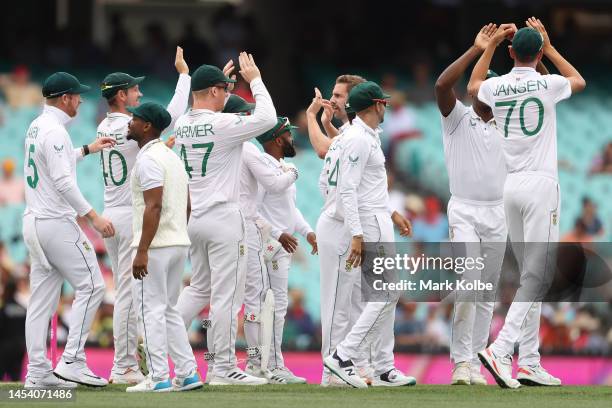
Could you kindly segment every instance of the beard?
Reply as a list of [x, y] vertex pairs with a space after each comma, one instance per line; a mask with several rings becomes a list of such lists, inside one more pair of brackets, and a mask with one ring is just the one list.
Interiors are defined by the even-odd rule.
[[295, 148], [293, 144], [287, 143], [285, 142], [283, 145], [283, 156], [291, 158], [296, 156], [296, 152]]

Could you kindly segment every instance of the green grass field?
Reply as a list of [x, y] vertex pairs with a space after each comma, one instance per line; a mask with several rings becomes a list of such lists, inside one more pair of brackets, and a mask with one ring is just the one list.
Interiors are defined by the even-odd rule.
[[[125, 386], [114, 385], [101, 389], [78, 387], [75, 402], [51, 403], [42, 403], [46, 407], [61, 406], [119, 408], [148, 407], [181, 408], [225, 407], [242, 408], [272, 407], [293, 408], [303, 407], [318, 408], [337, 407], [348, 408], [371, 407], [375, 408], [386, 407], [460, 408], [464, 407], [481, 408], [496, 407], [565, 408], [609, 407], [612, 400], [612, 387], [580, 387], [542, 388], [525, 387], [517, 390], [503, 390], [495, 386], [466, 386], [420, 385], [398, 389], [371, 389], [365, 390], [334, 388], [323, 388], [316, 385], [261, 386], [252, 388], [235, 386], [221, 387], [205, 387], [199, 390], [181, 393], [141, 394], [128, 394], [124, 392]], [[13, 406], [24, 408], [29, 406], [41, 408], [41, 402], [20, 402], [10, 403], [5, 399], [0, 402], [1, 407]], [[16, 389], [21, 385], [2, 383], [0, 390]]]

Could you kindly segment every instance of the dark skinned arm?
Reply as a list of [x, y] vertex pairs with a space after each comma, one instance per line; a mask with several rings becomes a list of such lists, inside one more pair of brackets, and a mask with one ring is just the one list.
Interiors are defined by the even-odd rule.
[[163, 187], [156, 187], [143, 192], [145, 207], [143, 217], [143, 221], [142, 232], [136, 255], [133, 262], [133, 276], [137, 279], [141, 279], [148, 274], [147, 268], [148, 260], [148, 251], [151, 243], [155, 236], [159, 225], [162, 207], [162, 203]]
[[497, 28], [495, 24], [490, 23], [482, 28], [477, 35], [473, 45], [467, 51], [444, 70], [435, 83], [435, 95], [439, 110], [444, 117], [448, 116], [454, 108], [456, 103], [456, 95], [453, 88], [473, 61], [480, 56], [488, 44], [490, 38]]

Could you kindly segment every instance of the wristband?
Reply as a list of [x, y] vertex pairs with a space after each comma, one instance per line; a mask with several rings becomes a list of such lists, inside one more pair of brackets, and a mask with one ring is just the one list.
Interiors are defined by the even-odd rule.
[[83, 152], [83, 156], [85, 156], [89, 154], [90, 153], [88, 145], [84, 145], [82, 146]]

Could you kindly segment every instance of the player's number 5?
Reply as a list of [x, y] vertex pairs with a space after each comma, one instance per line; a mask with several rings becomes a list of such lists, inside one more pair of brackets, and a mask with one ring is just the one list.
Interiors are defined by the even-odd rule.
[[33, 176], [27, 176], [27, 182], [29, 186], [33, 189], [35, 189], [38, 183], [39, 179], [39, 177], [36, 165], [33, 159], [33, 156], [35, 152], [35, 146], [34, 144], [30, 144], [28, 152], [28, 167], [32, 167], [33, 169]]
[[[522, 132], [526, 136], [532, 136], [538, 133], [543, 125], [544, 107], [540, 99], [535, 97], [531, 97], [524, 100], [519, 107], [519, 120]], [[536, 127], [531, 130], [527, 129], [524, 117], [524, 111], [528, 104], [536, 104], [538, 111], [538, 121]], [[495, 107], [508, 107], [508, 109], [504, 126], [504, 137], [507, 138], [509, 130], [508, 129], [510, 121], [513, 111], [517, 104], [517, 100], [511, 100], [507, 101], [495, 102]]]
[[[214, 142], [208, 143], [192, 144], [191, 149], [206, 149], [203, 156], [202, 160], [201, 169], [202, 167], [201, 176], [203, 177], [206, 175], [207, 163], [210, 155], [214, 146]], [[192, 178], [193, 167], [190, 166], [187, 157], [186, 144], [182, 144], [180, 152], [180, 156], [183, 160], [185, 165], [185, 169], [190, 179]]]

